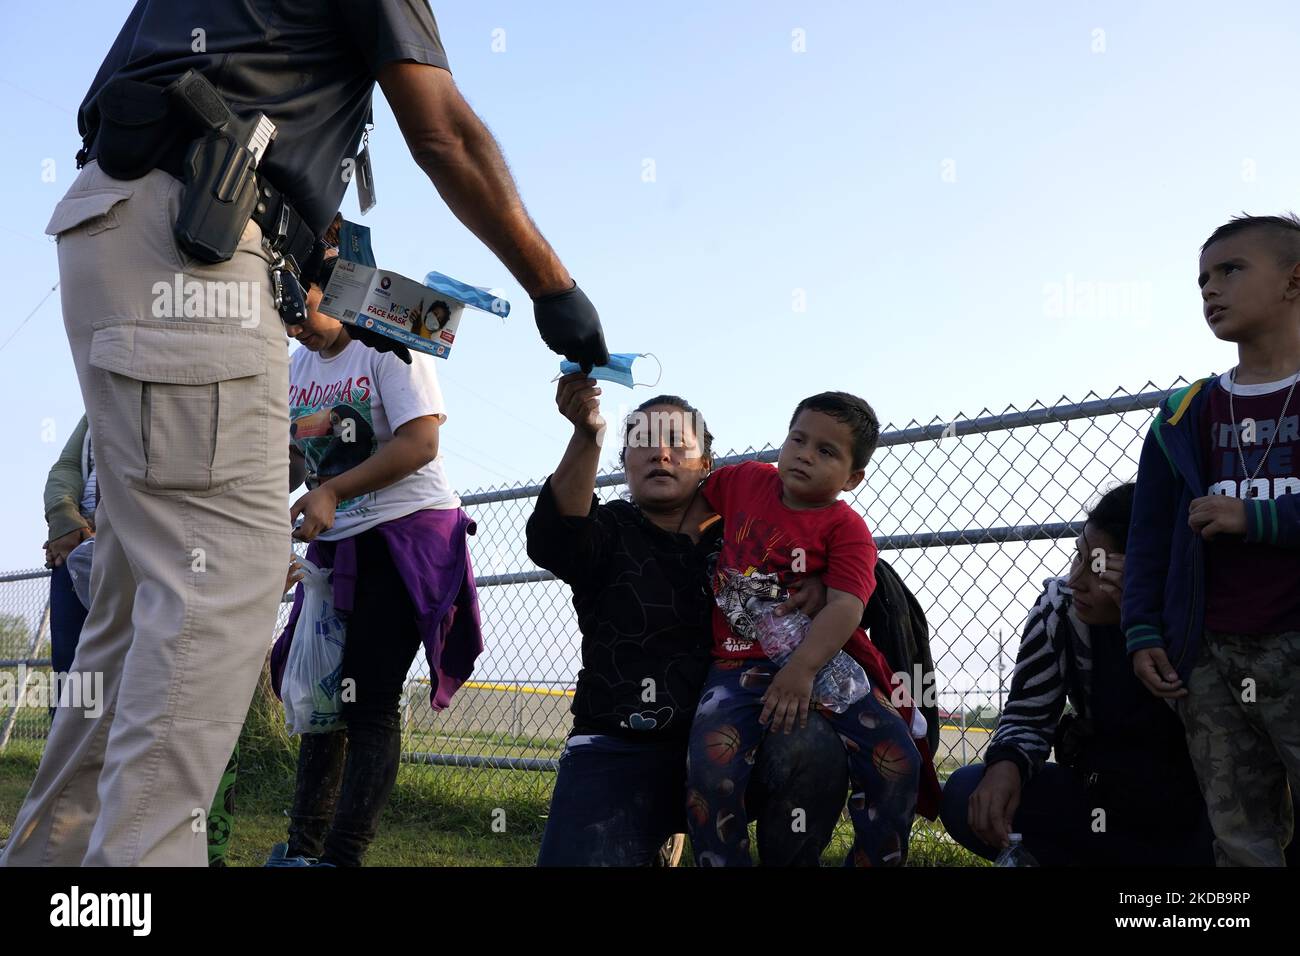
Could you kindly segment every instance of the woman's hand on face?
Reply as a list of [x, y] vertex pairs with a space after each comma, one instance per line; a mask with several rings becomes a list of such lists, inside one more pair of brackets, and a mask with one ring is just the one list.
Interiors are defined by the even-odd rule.
[[299, 498], [292, 504], [290, 513], [291, 525], [301, 514], [304, 519], [302, 525], [293, 531], [293, 537], [297, 540], [309, 542], [333, 527], [335, 512], [339, 503], [337, 495], [328, 484], [323, 484]]
[[787, 589], [789, 596], [774, 609], [774, 614], [779, 617], [799, 610], [810, 618], [814, 617], [826, 604], [826, 589], [821, 575], [808, 575], [791, 584]]
[[1123, 586], [1124, 554], [1111, 552], [1105, 555], [1105, 570], [1098, 575], [1100, 589], [1114, 600], [1117, 605], [1122, 604]]
[[556, 401], [558, 409], [564, 417], [574, 424], [576, 430], [597, 438], [607, 424], [601, 415], [599, 400], [601, 389], [595, 385], [595, 381], [582, 372], [574, 372], [560, 378], [557, 386]]

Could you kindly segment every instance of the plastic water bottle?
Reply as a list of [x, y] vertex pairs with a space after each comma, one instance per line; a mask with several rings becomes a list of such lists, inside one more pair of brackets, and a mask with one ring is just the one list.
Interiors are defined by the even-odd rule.
[[761, 609], [750, 616], [754, 626], [755, 636], [766, 655], [776, 664], [783, 665], [805, 637], [811, 625], [811, 619], [801, 612], [795, 612], [779, 617], [773, 613], [774, 605], [765, 602]]
[[1036, 867], [1040, 865], [1022, 844], [1022, 835], [1018, 833], [1008, 834], [1009, 844], [998, 857], [995, 863], [996, 867]]
[[[845, 652], [840, 651], [819, 670], [814, 682], [813, 700], [836, 713], [843, 713], [850, 705], [863, 698], [870, 690], [869, 680], [862, 667]], [[811, 626], [811, 619], [801, 612], [793, 612], [783, 616], [776, 616], [774, 612], [776, 604], [767, 604], [751, 615], [755, 636], [764, 652], [777, 665], [782, 666], [805, 638]]]
[[846, 653], [840, 650], [829, 662], [820, 669], [814, 684], [814, 696], [817, 701], [836, 713], [843, 713], [851, 705], [866, 696], [870, 689], [869, 681], [861, 665]]

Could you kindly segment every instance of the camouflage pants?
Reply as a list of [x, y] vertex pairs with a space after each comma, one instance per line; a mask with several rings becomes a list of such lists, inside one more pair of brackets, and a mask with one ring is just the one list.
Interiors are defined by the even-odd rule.
[[1215, 855], [1218, 866], [1285, 866], [1284, 851], [1293, 836], [1294, 824], [1291, 795], [1287, 786], [1300, 786], [1300, 632], [1244, 636], [1208, 631], [1187, 684], [1188, 696], [1178, 701], [1191, 757], [1199, 780], [1215, 835]]

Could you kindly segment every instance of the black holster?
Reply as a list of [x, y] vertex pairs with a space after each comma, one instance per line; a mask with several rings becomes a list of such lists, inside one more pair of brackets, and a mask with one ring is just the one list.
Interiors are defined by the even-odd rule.
[[258, 189], [253, 156], [231, 136], [216, 132], [210, 132], [191, 144], [186, 155], [182, 179], [185, 186], [175, 228], [176, 240], [188, 253], [205, 262], [214, 263], [225, 262], [232, 257], [257, 202]]
[[135, 180], [158, 167], [185, 183], [174, 232], [179, 246], [188, 254], [208, 264], [230, 260], [258, 200], [253, 156], [232, 137], [212, 130], [197, 138], [191, 118], [180, 113], [165, 87], [118, 77], [105, 85], [94, 101], [99, 118], [89, 153], [114, 179]]
[[321, 264], [324, 248], [284, 195], [256, 169], [252, 153], [226, 128], [212, 128], [211, 115], [229, 110], [218, 92], [190, 71], [168, 87], [122, 78], [113, 79], [101, 89], [88, 113], [89, 128], [83, 149], [78, 155], [78, 167], [93, 158], [110, 177], [126, 180], [138, 179], [158, 167], [184, 183], [180, 209], [173, 231], [182, 250], [203, 262], [216, 263], [230, 260], [250, 218], [257, 222], [268, 245], [290, 261], [289, 272], [298, 274], [304, 283], [311, 281]]

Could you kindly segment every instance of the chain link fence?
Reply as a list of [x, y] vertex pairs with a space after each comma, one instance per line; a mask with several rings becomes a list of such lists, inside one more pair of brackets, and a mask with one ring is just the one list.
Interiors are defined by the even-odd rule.
[[[940, 775], [981, 758], [1002, 705], [1025, 617], [1046, 578], [1066, 574], [1086, 507], [1112, 485], [1135, 478], [1140, 447], [1154, 407], [1184, 380], [1163, 391], [1148, 383], [1142, 390], [1056, 402], [923, 424], [885, 425], [866, 479], [848, 500], [867, 520], [882, 554], [916, 595], [928, 618], [941, 717]], [[479, 587], [486, 648], [474, 675], [441, 715], [429, 707], [427, 667], [419, 654], [403, 699], [404, 760], [454, 792], [498, 791], [505, 770], [514, 793], [546, 800], [571, 721], [569, 708], [580, 661], [580, 639], [568, 588], [529, 562], [523, 532], [540, 484], [518, 483], [463, 495], [464, 506], [478, 524], [470, 546]], [[42, 707], [14, 706], [13, 690], [34, 670], [49, 666], [48, 571], [0, 574], [0, 691], [0, 752], [11, 739], [42, 740], [50, 722]], [[621, 472], [600, 476], [596, 493], [606, 501], [627, 492]], [[725, 456], [721, 464], [752, 458], [774, 462], [777, 452], [769, 446]], [[282, 605], [276, 634], [288, 616], [288, 603]]]

